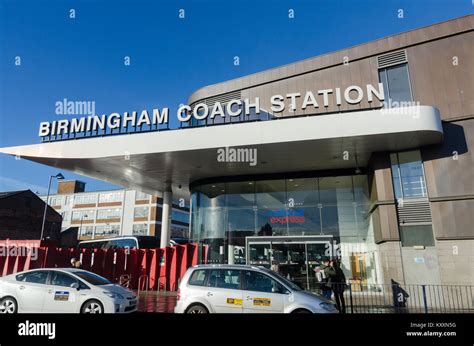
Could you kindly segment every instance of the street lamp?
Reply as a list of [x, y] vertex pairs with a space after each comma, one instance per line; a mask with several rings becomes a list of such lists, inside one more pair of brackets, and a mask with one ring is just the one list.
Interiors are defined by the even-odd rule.
[[48, 190], [45, 204], [43, 216], [41, 232], [40, 241], [43, 240], [43, 236], [46, 218], [48, 204], [50, 191], [51, 184], [52, 178], [57, 178], [55, 179], [60, 180], [64, 179], [64, 176], [60, 173], [58, 173], [58, 174], [54, 176], [50, 176], [49, 181]]

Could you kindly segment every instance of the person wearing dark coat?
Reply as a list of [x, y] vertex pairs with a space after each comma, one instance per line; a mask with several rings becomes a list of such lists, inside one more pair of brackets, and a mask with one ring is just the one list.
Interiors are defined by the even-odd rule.
[[346, 313], [346, 308], [344, 296], [344, 291], [347, 286], [346, 282], [346, 278], [340, 266], [338, 261], [333, 261], [331, 265], [332, 270], [331, 271], [331, 278], [330, 276], [331, 287], [334, 293], [337, 308], [340, 313]]

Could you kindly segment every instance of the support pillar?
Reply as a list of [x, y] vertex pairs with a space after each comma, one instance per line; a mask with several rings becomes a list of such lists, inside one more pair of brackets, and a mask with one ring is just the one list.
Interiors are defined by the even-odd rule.
[[170, 236], [171, 212], [172, 214], [172, 191], [171, 190], [163, 192], [162, 214], [161, 225], [161, 234], [160, 247], [163, 248], [169, 246]]

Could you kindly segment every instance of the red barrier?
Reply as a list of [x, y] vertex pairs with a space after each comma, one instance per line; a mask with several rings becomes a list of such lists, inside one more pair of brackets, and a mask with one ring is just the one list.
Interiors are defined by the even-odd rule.
[[[119, 282], [122, 275], [130, 275], [130, 288], [137, 289], [140, 280], [140, 290], [176, 290], [180, 279], [189, 267], [197, 264], [199, 247], [195, 244], [188, 244], [162, 249], [142, 249], [138, 250], [112, 249], [107, 250], [99, 249], [84, 249], [45, 247], [37, 247], [34, 251], [17, 248], [15, 253], [9, 249], [0, 247], [0, 273], [3, 276], [26, 270], [40, 268], [66, 268], [71, 266], [71, 259], [75, 258], [81, 261], [83, 269], [90, 271], [107, 278], [113, 282]], [[11, 252], [14, 256], [8, 256]]]

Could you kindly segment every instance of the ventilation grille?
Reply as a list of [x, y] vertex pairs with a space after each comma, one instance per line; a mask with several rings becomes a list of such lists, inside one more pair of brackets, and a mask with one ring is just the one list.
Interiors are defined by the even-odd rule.
[[408, 200], [404, 200], [403, 203], [399, 203], [397, 206], [398, 216], [399, 225], [430, 223], [432, 222], [431, 211], [429, 203], [427, 200], [414, 200], [412, 201]]
[[241, 91], [239, 90], [237, 91], [231, 92], [219, 95], [204, 99], [194, 102], [192, 106], [193, 106], [199, 103], [204, 103], [210, 107], [215, 106], [213, 105], [217, 102], [224, 104], [232, 100], [240, 100], [242, 96], [241, 95]]
[[377, 57], [378, 68], [384, 68], [395, 65], [405, 63], [407, 62], [407, 59], [406, 50], [400, 50], [402, 51], [398, 51], [382, 55]]

